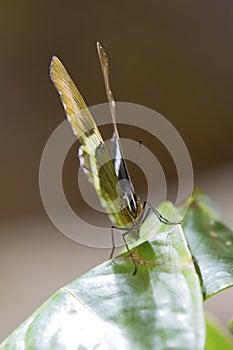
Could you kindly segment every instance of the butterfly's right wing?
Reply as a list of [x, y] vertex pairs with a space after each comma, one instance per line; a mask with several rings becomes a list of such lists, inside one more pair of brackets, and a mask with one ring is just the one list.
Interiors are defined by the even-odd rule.
[[121, 226], [122, 223], [119, 217], [123, 198], [120, 186], [118, 186], [118, 179], [111, 160], [101, 135], [92, 116], [85, 103], [82, 97], [65, 68], [57, 57], [53, 57], [50, 68], [50, 76], [60, 96], [67, 118], [71, 125], [73, 131], [79, 140], [81, 146], [79, 150], [79, 154], [80, 162], [90, 181], [94, 186], [102, 205], [104, 206], [107, 212], [112, 212], [111, 219], [115, 225], [116, 223]]

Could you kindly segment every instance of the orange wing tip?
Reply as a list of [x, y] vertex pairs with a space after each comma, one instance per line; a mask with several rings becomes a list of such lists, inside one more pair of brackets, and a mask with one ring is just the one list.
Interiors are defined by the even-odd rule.
[[59, 64], [57, 63], [61, 64], [61, 62], [58, 58], [57, 56], [53, 56], [51, 60], [50, 68], [54, 65]]
[[53, 56], [51, 60], [49, 71], [50, 73], [50, 77], [53, 82], [54, 80], [54, 79], [53, 75], [54, 71], [58, 70], [60, 66], [61, 67], [63, 66], [61, 62], [58, 58], [59, 57]]
[[97, 45], [97, 50], [99, 57], [104, 56], [106, 60], [107, 58], [106, 52], [105, 50], [101, 43], [98, 41], [97, 40], [96, 47]]
[[103, 48], [100, 42], [98, 41], [96, 42], [97, 50], [98, 50]]

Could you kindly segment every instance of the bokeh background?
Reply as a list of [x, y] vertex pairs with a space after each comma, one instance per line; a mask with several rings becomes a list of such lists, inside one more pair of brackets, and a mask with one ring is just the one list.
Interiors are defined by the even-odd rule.
[[[172, 123], [185, 141], [193, 162], [196, 186], [208, 193], [217, 204], [225, 222], [233, 229], [232, 209], [233, 199], [233, 101], [232, 97], [233, 87], [233, 2], [207, 0], [203, 2], [194, 0], [94, 1], [69, 0], [33, 1], [0, 1], [0, 60], [1, 134], [0, 141], [1, 163], [0, 182], [1, 186], [0, 267], [0, 341], [5, 337], [55, 291], [92, 267], [108, 258], [109, 250], [89, 248], [74, 243], [59, 232], [50, 221], [42, 205], [39, 190], [39, 163], [46, 142], [52, 132], [65, 118], [56, 92], [49, 78], [49, 66], [52, 55], [60, 57], [79, 87], [88, 105], [95, 105], [106, 101], [101, 73], [95, 46], [96, 41], [100, 40], [107, 50], [110, 58], [112, 87], [117, 101], [135, 103], [149, 107], [160, 113]], [[76, 145], [68, 153], [64, 168], [64, 187], [68, 198], [75, 210], [84, 212], [109, 226], [105, 215], [95, 216], [81, 200], [76, 181], [78, 165], [76, 158]], [[162, 165], [168, 182], [168, 188], [172, 188], [177, 181], [175, 167], [162, 145], [139, 130], [120, 128], [121, 136], [136, 139], [144, 138], [144, 144], [152, 149]], [[233, 293], [229, 290], [209, 300], [205, 308], [214, 312], [225, 326], [229, 317], [233, 315]], [[139, 170], [135, 176], [135, 186], [140, 194], [146, 193], [146, 180]], [[109, 138], [112, 130], [105, 128], [104, 133]]]

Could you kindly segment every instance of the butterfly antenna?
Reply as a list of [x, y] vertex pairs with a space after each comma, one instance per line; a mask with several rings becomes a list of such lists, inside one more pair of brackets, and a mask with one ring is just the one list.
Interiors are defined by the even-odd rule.
[[97, 50], [103, 75], [105, 88], [108, 101], [109, 102], [110, 110], [113, 122], [115, 135], [116, 135], [117, 139], [119, 139], [119, 135], [118, 130], [116, 124], [116, 105], [111, 89], [110, 85], [109, 72], [109, 60], [105, 50], [104, 49], [100, 42], [97, 42]]

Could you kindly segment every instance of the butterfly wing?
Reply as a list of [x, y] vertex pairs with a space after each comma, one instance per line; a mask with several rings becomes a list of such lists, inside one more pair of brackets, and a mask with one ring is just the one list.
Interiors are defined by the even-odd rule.
[[59, 59], [55, 55], [52, 59], [50, 69], [50, 76], [56, 88], [60, 95], [61, 101], [63, 105], [66, 115], [68, 119], [71, 124], [72, 129], [74, 133], [80, 141], [81, 144], [85, 144], [89, 140], [96, 145], [103, 141], [102, 137], [91, 114], [88, 109], [80, 93], [66, 70]]
[[71, 125], [73, 131], [79, 140], [81, 146], [79, 150], [79, 154], [80, 162], [84, 169], [88, 177], [89, 181], [93, 184], [101, 202], [101, 203], [108, 213], [111, 220], [114, 224], [121, 226], [127, 224], [127, 218], [121, 215], [121, 208], [124, 207], [124, 200], [122, 191], [119, 185], [118, 178], [108, 152], [101, 135], [92, 116], [85, 103], [81, 95], [65, 68], [57, 57], [53, 57], [50, 68], [50, 76], [60, 96], [67, 118]]

